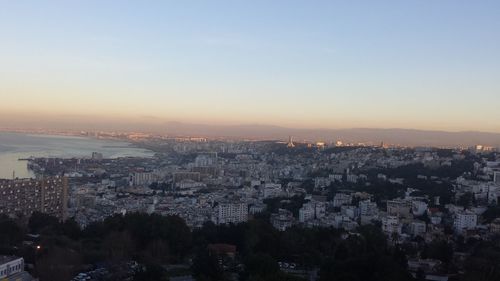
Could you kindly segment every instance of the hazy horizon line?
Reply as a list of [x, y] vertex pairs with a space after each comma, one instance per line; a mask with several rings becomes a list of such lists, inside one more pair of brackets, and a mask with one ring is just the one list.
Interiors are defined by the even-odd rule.
[[[248, 127], [252, 126], [259, 127], [275, 128], [293, 130], [315, 131], [342, 130], [368, 130], [391, 131], [389, 130], [424, 132], [449, 133], [469, 133], [492, 134], [500, 134], [500, 132], [477, 130], [453, 130], [425, 128], [399, 127], [292, 127], [275, 124], [265, 123], [249, 123], [227, 124], [192, 123], [191, 122], [173, 121], [167, 120], [162, 124], [167, 125], [173, 123], [185, 125], [196, 126], [219, 127], [224, 127], [228, 128], [235, 127]], [[5, 132], [14, 132], [18, 130], [34, 131], [41, 130], [46, 130], [75, 131], [96, 131], [109, 132], [132, 133], [159, 133], [147, 130], [142, 132], [136, 129], [122, 129], [118, 130], [110, 128], [108, 129], [90, 130], [83, 127], [79, 128], [54, 128], [39, 126], [30, 127], [21, 125], [19, 126], [0, 126], [0, 131]], [[136, 125], [144, 123], [139, 122]]]
[[[410, 126], [406, 127], [398, 126], [298, 126], [292, 126], [276, 123], [248, 122], [203, 122], [170, 118], [165, 118], [156, 116], [146, 115], [129, 116], [125, 115], [87, 114], [44, 114], [42, 117], [37, 114], [7, 113], [0, 113], [4, 118], [0, 118], [0, 129], [23, 129], [27, 130], [32, 129], [45, 129], [49, 130], [64, 125], [75, 125], [79, 128], [72, 128], [76, 130], [89, 130], [84, 128], [89, 126], [110, 127], [109, 129], [99, 129], [102, 130], [117, 130], [112, 128], [115, 125], [131, 124], [138, 125], [168, 125], [176, 124], [192, 126], [233, 127], [249, 127], [253, 126], [268, 127], [273, 127], [282, 129], [319, 131], [330, 130], [398, 130], [439, 132], [450, 133], [481, 133], [500, 134], [500, 131], [467, 129], [453, 129], [420, 127]], [[5, 122], [9, 117], [16, 118], [17, 122], [15, 121]], [[138, 131], [135, 129], [129, 130], [119, 130], [122, 131]], [[59, 128], [61, 129], [68, 130], [68, 128]]]

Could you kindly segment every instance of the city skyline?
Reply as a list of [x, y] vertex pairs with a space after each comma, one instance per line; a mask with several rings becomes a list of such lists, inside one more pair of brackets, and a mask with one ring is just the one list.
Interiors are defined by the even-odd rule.
[[276, 281], [396, 281], [500, 281], [500, 0], [357, 0], [250, 0], [104, 0], [0, 0], [0, 280], [47, 281]]
[[498, 77], [500, 58], [497, 52], [500, 40], [496, 33], [500, 25], [497, 16], [500, 6], [496, 1], [471, 2], [467, 1], [423, 1], [403, 3], [397, 1], [346, 3], [334, 1], [319, 1], [312, 4], [299, 1], [206, 2], [195, 1], [189, 5], [179, 2], [151, 2], [148, 6], [132, 2], [79, 2], [49, 1], [42, 3], [30, 1], [0, 1], [0, 91], [2, 120], [14, 128], [25, 120], [46, 121], [47, 126], [60, 119], [131, 123], [176, 121], [188, 123], [222, 125], [262, 124], [294, 128], [406, 128], [427, 130], [500, 132], [500, 112], [495, 107], [500, 101]]

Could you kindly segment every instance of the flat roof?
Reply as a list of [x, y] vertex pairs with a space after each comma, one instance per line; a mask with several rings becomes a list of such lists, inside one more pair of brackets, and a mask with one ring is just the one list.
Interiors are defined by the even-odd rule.
[[0, 256], [0, 265], [11, 262], [16, 260], [21, 259], [21, 257], [9, 256]]

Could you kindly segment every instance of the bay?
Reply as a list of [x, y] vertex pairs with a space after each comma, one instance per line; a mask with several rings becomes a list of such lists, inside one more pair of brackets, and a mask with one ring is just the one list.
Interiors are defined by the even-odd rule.
[[32, 172], [27, 169], [27, 161], [19, 161], [19, 159], [34, 157], [47, 157], [70, 158], [74, 157], [83, 158], [90, 158], [93, 151], [94, 152], [102, 153], [105, 158], [134, 157], [152, 157], [154, 152], [144, 149], [134, 147], [129, 143], [121, 141], [105, 140], [83, 137], [52, 135], [46, 135], [0, 132], [0, 179], [9, 179], [13, 177], [13, 172], [17, 178], [26, 178], [34, 176]]

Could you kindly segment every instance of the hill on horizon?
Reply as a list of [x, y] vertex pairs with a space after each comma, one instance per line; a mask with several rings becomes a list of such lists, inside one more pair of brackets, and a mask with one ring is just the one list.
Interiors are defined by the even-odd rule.
[[389, 129], [375, 128], [326, 129], [299, 129], [268, 125], [213, 125], [191, 124], [176, 122], [169, 122], [164, 125], [164, 130], [170, 135], [217, 137], [250, 138], [255, 139], [268, 139], [287, 140], [290, 135], [297, 141], [324, 141], [329, 142], [337, 140], [341, 140], [345, 142], [358, 142], [378, 144], [382, 142], [394, 144], [413, 146], [470, 146], [479, 144], [496, 147], [500, 147], [500, 133], [480, 132], [468, 131], [456, 132], [393, 128]]
[[215, 138], [219, 137], [262, 140], [281, 140], [286, 141], [290, 135], [297, 141], [319, 141], [332, 142], [337, 140], [353, 143], [369, 143], [376, 144], [383, 143], [411, 146], [443, 146], [450, 147], [471, 146], [479, 144], [489, 146], [500, 147], [500, 133], [469, 131], [454, 132], [446, 131], [391, 128], [361, 128], [339, 129], [317, 129], [289, 128], [280, 126], [259, 124], [233, 125], [223, 125], [199, 124], [159, 120], [146, 118], [134, 121], [121, 119], [105, 120], [80, 116], [58, 116], [58, 118], [18, 118], [15, 126], [8, 120], [13, 118], [0, 118], [0, 128], [8, 128], [60, 130], [111, 131], [130, 131], [165, 134], [171, 136], [191, 136]]

